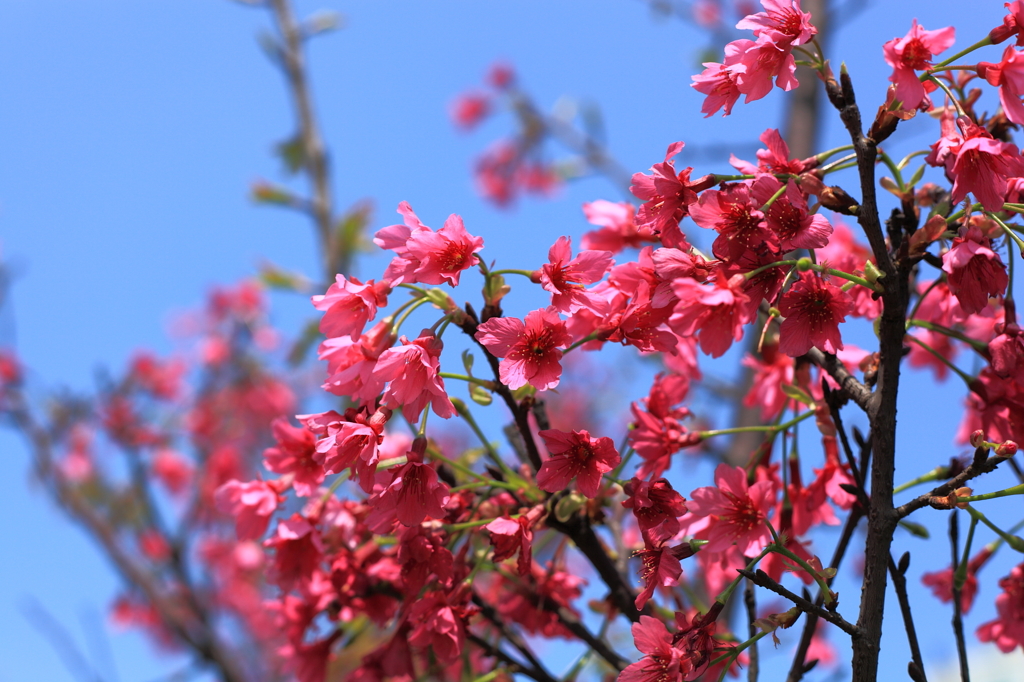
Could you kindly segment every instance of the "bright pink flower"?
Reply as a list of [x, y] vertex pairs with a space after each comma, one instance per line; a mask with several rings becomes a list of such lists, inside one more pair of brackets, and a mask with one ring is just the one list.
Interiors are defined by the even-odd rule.
[[430, 575], [435, 575], [442, 584], [449, 584], [454, 565], [454, 555], [444, 546], [445, 534], [431, 531], [421, 525], [402, 528], [399, 536], [398, 561], [401, 565], [402, 584], [406, 595], [416, 595], [426, 584]]
[[801, 11], [799, 0], [761, 0], [762, 5], [766, 11], [747, 16], [737, 24], [735, 28], [752, 30], [757, 37], [767, 37], [782, 49], [789, 46], [805, 45], [818, 31], [810, 22], [812, 14]]
[[443, 342], [428, 330], [423, 330], [415, 340], [410, 341], [403, 335], [400, 340], [403, 346], [390, 348], [382, 353], [372, 373], [372, 380], [390, 382], [382, 397], [382, 403], [391, 408], [401, 407], [404, 416], [411, 422], [416, 422], [424, 407], [429, 403], [436, 415], [446, 419], [455, 415], [456, 411], [447, 395], [443, 380], [439, 375], [439, 359], [443, 346]]
[[1024, 176], [1024, 161], [1015, 145], [993, 139], [985, 129], [970, 121], [965, 115], [957, 120], [964, 132], [965, 140], [957, 151], [952, 173], [955, 179], [950, 199], [955, 203], [963, 200], [968, 192], [972, 193], [987, 211], [1001, 211], [1009, 187], [1008, 182], [1010, 178]]
[[253, 540], [261, 538], [266, 530], [271, 517], [275, 512], [281, 499], [276, 489], [268, 482], [256, 480], [244, 483], [237, 480], [231, 480], [218, 488], [215, 494], [215, 500], [218, 510], [235, 517], [236, 531], [239, 540]]
[[681, 664], [681, 652], [672, 646], [673, 640], [664, 623], [653, 617], [641, 615], [639, 622], [632, 624], [632, 633], [636, 648], [645, 655], [638, 661], [625, 668], [618, 677], [618, 682], [675, 682], [681, 679], [683, 671]]
[[796, 64], [790, 47], [780, 47], [768, 35], [762, 35], [756, 42], [747, 40], [733, 41], [741, 49], [734, 69], [737, 90], [746, 96], [744, 102], [747, 103], [763, 98], [771, 91], [773, 84], [785, 91], [790, 91], [799, 85], [795, 76]]
[[322, 560], [324, 548], [320, 536], [319, 530], [305, 518], [299, 514], [294, 514], [288, 519], [280, 521], [274, 534], [262, 543], [267, 547], [274, 548], [274, 561], [268, 576], [270, 580], [286, 591], [298, 583], [309, 581]]
[[947, 280], [950, 292], [955, 296], [966, 313], [978, 313], [988, 306], [989, 297], [1003, 295], [1008, 285], [1008, 277], [1005, 266], [998, 255], [989, 248], [989, 240], [985, 239], [977, 228], [968, 228], [966, 233], [954, 239], [952, 248], [943, 255], [943, 269], [948, 275]]
[[673, 282], [673, 291], [679, 300], [669, 321], [673, 331], [682, 336], [698, 336], [702, 351], [714, 357], [719, 357], [727, 351], [734, 341], [739, 341], [743, 335], [743, 327], [749, 320], [744, 309], [749, 299], [743, 289], [745, 282], [743, 276], [737, 275], [727, 279], [719, 274], [711, 286], [704, 285], [691, 278], [682, 278]]
[[685, 375], [673, 374], [658, 374], [648, 396], [641, 401], [648, 410], [644, 411], [636, 401], [630, 405], [635, 420], [628, 434], [629, 443], [645, 461], [638, 472], [639, 477], [659, 476], [669, 468], [672, 455], [682, 448], [700, 443], [700, 434], [688, 432], [680, 421], [690, 416], [690, 411], [684, 407], [675, 407], [686, 398], [689, 382]]
[[491, 112], [491, 101], [489, 95], [477, 93], [466, 93], [457, 97], [451, 106], [450, 113], [453, 121], [460, 129], [469, 130], [475, 127]]
[[286, 419], [278, 418], [272, 424], [272, 429], [277, 445], [264, 450], [264, 464], [268, 470], [284, 475], [290, 473], [293, 477], [292, 485], [299, 496], [307, 497], [314, 494], [324, 479], [324, 468], [315, 461], [316, 439], [313, 433], [301, 427], [297, 428], [290, 425]]
[[403, 201], [399, 204], [398, 211], [404, 218], [404, 225], [393, 225], [376, 232], [374, 243], [397, 254], [384, 274], [384, 280], [395, 286], [401, 283], [417, 282], [431, 284], [441, 284], [445, 282], [457, 287], [462, 271], [478, 264], [480, 259], [474, 254], [483, 248], [483, 239], [469, 235], [466, 231], [461, 217], [451, 214], [441, 229], [435, 232], [421, 222], [408, 203]]
[[432, 466], [423, 463], [423, 453], [426, 447], [426, 439], [417, 439], [407, 454], [408, 462], [393, 472], [390, 483], [366, 502], [373, 509], [366, 521], [375, 532], [388, 532], [394, 519], [406, 526], [419, 525], [425, 518], [440, 519], [445, 517], [444, 507], [450, 498], [449, 487], [439, 479], [436, 471]]
[[925, 30], [919, 26], [915, 18], [906, 37], [892, 39], [883, 46], [885, 61], [895, 69], [889, 79], [896, 85], [896, 99], [902, 103], [902, 108], [908, 110], [917, 109], [926, 97], [925, 88], [915, 72], [927, 69], [932, 66], [931, 57], [951, 47], [955, 39], [955, 29], [951, 27], [930, 31]]
[[450, 663], [458, 659], [465, 644], [466, 630], [463, 620], [467, 615], [465, 608], [458, 605], [452, 606], [450, 596], [442, 592], [433, 592], [414, 602], [409, 612], [409, 621], [415, 625], [409, 636], [409, 642], [415, 646], [428, 648], [443, 663]]
[[344, 275], [338, 274], [335, 283], [330, 286], [325, 295], [312, 296], [312, 303], [316, 309], [325, 312], [320, 324], [320, 331], [329, 338], [348, 336], [356, 337], [362, 333], [366, 323], [375, 317], [377, 309], [387, 305], [387, 296], [391, 289], [391, 284], [387, 281], [376, 282], [369, 280], [365, 284], [354, 278], [348, 280]]
[[706, 96], [701, 109], [707, 119], [720, 109], [724, 109], [723, 116], [730, 115], [733, 107], [741, 94], [737, 84], [737, 73], [745, 67], [739, 64], [744, 42], [752, 44], [752, 41], [736, 41], [726, 45], [724, 64], [712, 62], [703, 63], [704, 69], [701, 74], [692, 76], [691, 87]]
[[549, 251], [549, 263], [543, 265], [536, 275], [544, 289], [552, 293], [551, 305], [558, 311], [565, 314], [571, 314], [582, 308], [588, 308], [599, 313], [607, 308], [606, 302], [587, 291], [584, 286], [601, 280], [613, 264], [612, 254], [606, 251], [583, 251], [572, 259], [571, 238], [562, 236], [558, 238]]
[[514, 318], [493, 318], [480, 325], [475, 338], [494, 355], [503, 359], [500, 364], [500, 380], [514, 390], [529, 383], [539, 390], [546, 390], [558, 386], [562, 369], [560, 362], [563, 351], [559, 348], [570, 345], [572, 339], [554, 307], [529, 312], [524, 321]]
[[698, 200], [698, 193], [714, 184], [713, 176], [704, 176], [691, 183], [690, 176], [692, 169], [688, 167], [676, 174], [672, 158], [681, 152], [686, 143], [676, 142], [668, 146], [664, 161], [651, 167], [651, 176], [640, 173], [633, 174], [630, 190], [635, 196], [644, 201], [637, 213], [636, 224], [642, 228], [649, 228], [659, 233], [663, 244], [687, 250], [689, 245], [679, 229], [679, 221], [688, 214], [688, 207]]
[[665, 478], [658, 478], [649, 482], [635, 477], [623, 487], [628, 499], [623, 500], [622, 505], [632, 510], [644, 539], [650, 538], [650, 544], [656, 544], [666, 541], [677, 533], [680, 528], [678, 518], [687, 512], [687, 508], [683, 496], [673, 489], [670, 483]]
[[1024, 647], [1024, 563], [1012, 568], [1010, 575], [1000, 580], [999, 584], [1003, 591], [996, 599], [998, 618], [982, 625], [977, 630], [978, 639], [983, 642], [994, 642], [1002, 652], [1009, 653], [1018, 646]]
[[534, 520], [526, 513], [515, 520], [505, 516], [496, 519], [483, 527], [491, 533], [491, 541], [494, 547], [493, 561], [497, 562], [513, 557], [518, 551], [517, 571], [520, 576], [528, 575], [532, 569], [532, 545], [533, 533], [531, 527]]
[[779, 236], [768, 228], [765, 217], [753, 200], [746, 184], [727, 185], [723, 190], [708, 190], [703, 192], [698, 203], [690, 207], [690, 214], [695, 223], [704, 228], [714, 230], [719, 233], [712, 246], [712, 252], [720, 260], [737, 261], [746, 251], [763, 246], [773, 253], [779, 253]]
[[743, 555], [754, 556], [773, 540], [766, 523], [768, 515], [775, 503], [775, 484], [770, 480], [761, 480], [748, 487], [746, 471], [740, 467], [732, 467], [723, 463], [718, 466], [715, 473], [715, 486], [700, 488], [694, 491], [688, 504], [689, 511], [696, 517], [713, 517], [708, 532], [708, 543], [704, 549], [710, 552], [722, 552], [735, 543]]
[[385, 382], [373, 379], [373, 372], [382, 353], [393, 345], [396, 339], [392, 331], [392, 325], [383, 320], [377, 324], [368, 332], [356, 338], [345, 336], [327, 339], [320, 344], [317, 357], [328, 362], [328, 377], [321, 388], [335, 395], [348, 397], [363, 404], [370, 404], [379, 396], [384, 387]]
[[379, 423], [371, 425], [361, 421], [339, 420], [329, 422], [322, 438], [317, 441], [313, 457], [323, 473], [330, 474], [340, 473], [346, 469], [351, 468], [353, 478], [358, 478], [360, 484], [365, 492], [371, 492], [373, 488], [374, 478], [379, 460], [379, 445], [382, 439], [383, 424]]
[[631, 204], [625, 202], [615, 203], [603, 200], [583, 204], [583, 210], [588, 222], [603, 228], [585, 233], [581, 240], [582, 249], [606, 251], [616, 254], [627, 248], [640, 248], [646, 243], [657, 242], [657, 237], [650, 227], [640, 228], [635, 223], [636, 208]]
[[832, 354], [843, 348], [842, 339], [838, 326], [852, 310], [852, 300], [848, 294], [813, 272], [804, 272], [782, 298], [779, 303], [779, 310], [786, 319], [781, 323], [779, 348], [780, 352], [793, 357], [803, 355], [813, 347]]
[[675, 352], [678, 338], [665, 327], [673, 312], [672, 306], [655, 307], [651, 297], [650, 287], [646, 281], [641, 281], [633, 297], [619, 315], [617, 327], [613, 333], [607, 337], [607, 341], [620, 342], [624, 345], [632, 345], [645, 352], [661, 352], [671, 354]]
[[642, 610], [647, 603], [652, 597], [656, 587], [671, 587], [677, 585], [682, 574], [682, 568], [679, 560], [672, 552], [670, 548], [663, 546], [655, 548], [648, 547], [633, 554], [641, 560], [640, 576], [644, 583], [645, 587], [637, 596], [634, 603], [638, 610]]
[[[793, 180], [789, 180], [783, 194], [777, 197], [765, 214], [767, 226], [778, 236], [781, 251], [786, 252], [795, 249], [813, 249], [825, 247], [833, 230], [832, 226], [825, 217], [817, 213], [810, 214], [806, 200]], [[762, 206], [772, 199], [783, 186], [781, 182], [772, 175], [763, 175], [755, 180], [751, 188], [751, 194], [755, 204]]]
[[978, 74], [991, 85], [999, 87], [999, 93], [1000, 103], [1007, 118], [1013, 123], [1024, 124], [1024, 104], [1020, 101], [1024, 93], [1024, 56], [1009, 44], [1003, 54], [1002, 59], [999, 63], [979, 62], [977, 66]]
[[817, 161], [814, 156], [804, 160], [791, 159], [788, 145], [783, 139], [777, 129], [767, 129], [758, 139], [768, 147], [755, 152], [759, 163], [755, 166], [732, 155], [729, 163], [742, 173], [749, 174], [771, 173], [780, 174], [784, 173], [797, 175], [817, 165]]
[[536, 480], [539, 487], [549, 492], [557, 492], [565, 489], [574, 477], [577, 482], [577, 489], [588, 498], [595, 498], [599, 491], [603, 474], [615, 468], [621, 459], [609, 437], [592, 438], [586, 430], [566, 432], [551, 429], [542, 431], [539, 434], [551, 455], [543, 464], [537, 475]]

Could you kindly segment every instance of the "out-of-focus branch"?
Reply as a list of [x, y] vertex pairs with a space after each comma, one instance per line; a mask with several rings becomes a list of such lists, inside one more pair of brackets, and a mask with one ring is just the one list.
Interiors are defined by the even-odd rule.
[[162, 622], [208, 664], [216, 669], [223, 682], [246, 682], [247, 678], [234, 655], [220, 639], [215, 630], [206, 621], [205, 614], [196, 613], [191, 606], [195, 598], [183, 601], [167, 593], [158, 583], [155, 576], [137, 563], [120, 542], [114, 529], [86, 499], [60, 475], [53, 463], [53, 443], [47, 430], [35, 420], [19, 388], [9, 386], [5, 392], [8, 413], [19, 431], [28, 439], [37, 474], [51, 489], [56, 500], [94, 537], [127, 584], [139, 590], [154, 609], [159, 613]]
[[334, 231], [334, 209], [330, 183], [330, 174], [328, 157], [314, 112], [308, 79], [306, 73], [304, 49], [304, 37], [288, 0], [270, 0], [277, 28], [282, 38], [279, 55], [298, 121], [298, 136], [302, 146], [303, 166], [309, 177], [313, 194], [309, 205], [315, 224], [323, 260], [324, 280], [329, 282], [335, 273], [348, 273], [351, 266], [351, 250], [338, 248]]

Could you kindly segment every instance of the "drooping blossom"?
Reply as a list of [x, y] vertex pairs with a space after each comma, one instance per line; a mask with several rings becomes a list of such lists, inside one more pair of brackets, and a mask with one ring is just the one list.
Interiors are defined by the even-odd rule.
[[216, 505], [219, 510], [234, 517], [238, 540], [258, 540], [265, 533], [271, 517], [275, 512], [282, 498], [272, 483], [258, 480], [243, 483], [232, 479], [217, 489], [215, 496]]
[[606, 301], [586, 290], [584, 285], [599, 282], [613, 265], [611, 252], [584, 250], [572, 259], [571, 238], [563, 236], [558, 238], [548, 253], [549, 262], [541, 267], [536, 276], [543, 288], [552, 294], [551, 305], [560, 312], [569, 315], [584, 307], [599, 313], [607, 308]]
[[753, 376], [750, 390], [744, 398], [743, 404], [748, 407], [760, 406], [760, 418], [766, 424], [781, 414], [789, 400], [782, 388], [794, 382], [794, 363], [792, 358], [780, 352], [777, 343], [765, 343], [759, 358], [748, 354], [741, 363], [753, 371]]
[[532, 569], [532, 547], [533, 533], [531, 527], [536, 518], [531, 518], [531, 514], [524, 514], [515, 519], [505, 516], [497, 518], [483, 527], [491, 534], [491, 541], [494, 546], [494, 554], [492, 560], [496, 562], [511, 558], [518, 552], [517, 571], [520, 576], [528, 575]]
[[445, 534], [421, 525], [402, 528], [398, 536], [399, 544], [397, 559], [401, 567], [402, 584], [406, 595], [416, 595], [427, 584], [429, 576], [434, 575], [441, 584], [447, 585], [452, 577], [454, 565], [454, 557], [450, 550], [444, 546]]
[[756, 166], [731, 155], [730, 164], [742, 173], [756, 175], [762, 173], [787, 174], [797, 175], [817, 165], [817, 160], [814, 156], [804, 160], [791, 159], [788, 145], [782, 137], [778, 130], [769, 128], [759, 137], [760, 141], [766, 145], [766, 149], [760, 149], [755, 153], [758, 161]]
[[668, 323], [676, 333], [682, 336], [698, 336], [702, 352], [718, 358], [727, 351], [734, 341], [739, 341], [743, 336], [743, 327], [749, 320], [746, 314], [745, 307], [749, 299], [743, 289], [745, 281], [741, 274], [727, 279], [719, 275], [712, 286], [706, 286], [690, 278], [681, 278], [673, 282], [673, 291], [679, 300]]
[[357, 337], [362, 333], [366, 323], [374, 318], [378, 308], [387, 305], [387, 296], [391, 289], [391, 283], [385, 280], [378, 282], [369, 279], [365, 284], [354, 278], [350, 279], [338, 273], [335, 283], [330, 286], [325, 294], [312, 296], [312, 303], [317, 310], [323, 311], [324, 315], [320, 322], [320, 331], [329, 338], [346, 336]]
[[714, 176], [704, 176], [694, 181], [689, 180], [692, 168], [688, 167], [676, 174], [672, 158], [683, 150], [685, 142], [675, 142], [668, 147], [664, 161], [651, 167], [651, 176], [636, 172], [632, 177], [631, 192], [644, 202], [637, 212], [636, 223], [638, 227], [647, 227], [658, 233], [664, 245], [687, 250], [689, 245], [679, 228], [679, 221], [688, 214], [688, 207], [698, 200], [698, 193], [714, 185]]
[[324, 468], [313, 459], [316, 452], [316, 439], [313, 433], [301, 427], [297, 428], [290, 425], [286, 419], [278, 418], [272, 424], [272, 430], [277, 445], [264, 450], [264, 463], [267, 469], [281, 475], [290, 474], [294, 477], [292, 485], [299, 496], [307, 497], [313, 494], [324, 479]]
[[711, 552], [720, 552], [735, 544], [744, 555], [755, 556], [773, 539], [765, 522], [775, 502], [775, 483], [765, 479], [748, 486], [746, 471], [740, 467], [732, 467], [723, 463], [718, 466], [715, 473], [715, 485], [696, 489], [687, 504], [690, 513], [697, 517], [713, 517], [708, 530], [708, 543], [704, 550]]
[[416, 440], [407, 455], [408, 460], [406, 464], [388, 473], [391, 477], [391, 481], [367, 501], [372, 510], [367, 522], [375, 532], [389, 532], [394, 520], [406, 526], [413, 526], [421, 523], [425, 518], [440, 519], [445, 516], [444, 508], [450, 497], [448, 485], [438, 479], [437, 471], [431, 465], [423, 463], [423, 453], [426, 447], [426, 440], [421, 438]]
[[619, 342], [625, 345], [631, 345], [645, 352], [662, 352], [670, 355], [674, 354], [679, 339], [665, 326], [673, 313], [672, 305], [656, 307], [651, 295], [651, 288], [646, 281], [641, 281], [634, 295], [618, 316], [616, 328], [606, 339], [611, 342]]
[[670, 467], [672, 455], [682, 448], [698, 444], [702, 440], [698, 432], [689, 432], [681, 422], [691, 414], [687, 408], [676, 406], [686, 398], [689, 382], [685, 375], [671, 374], [658, 374], [648, 396], [641, 401], [646, 410], [637, 401], [630, 405], [635, 420], [628, 434], [629, 443], [644, 461], [638, 472], [639, 477], [659, 476]]
[[641, 611], [652, 597], [656, 587], [671, 587], [677, 585], [682, 574], [682, 569], [679, 559], [675, 556], [670, 548], [664, 545], [656, 547], [648, 547], [633, 554], [640, 559], [641, 563], [639, 574], [644, 583], [644, 589], [640, 591], [635, 599], [634, 606]]
[[756, 179], [751, 188], [751, 194], [756, 205], [763, 206], [775, 197], [771, 205], [764, 213], [767, 227], [777, 235], [781, 251], [786, 252], [795, 249], [813, 249], [825, 247], [834, 229], [826, 217], [818, 213], [810, 213], [807, 202], [792, 179], [788, 181], [781, 195], [776, 196], [783, 187], [782, 183], [772, 175], [765, 174]]
[[662, 620], [641, 614], [639, 622], [632, 624], [632, 633], [636, 648], [645, 655], [638, 661], [626, 667], [619, 675], [618, 682], [674, 682], [682, 678], [683, 670], [681, 662], [681, 652], [674, 647], [672, 637]]
[[888, 41], [883, 47], [885, 61], [895, 70], [888, 80], [896, 84], [896, 99], [900, 101], [904, 109], [911, 110], [918, 108], [927, 95], [924, 86], [915, 72], [931, 68], [931, 58], [951, 47], [955, 39], [955, 29], [951, 27], [930, 31], [923, 29], [914, 18], [910, 31], [906, 36]]
[[1009, 653], [1018, 646], [1024, 647], [1024, 564], [1020, 564], [1012, 569], [1009, 575], [1000, 580], [999, 584], [1003, 591], [996, 599], [997, 618], [981, 625], [976, 632], [981, 642], [993, 642], [1003, 653]]
[[624, 486], [624, 491], [627, 496], [622, 502], [623, 507], [631, 509], [636, 519], [641, 532], [645, 539], [650, 538], [650, 544], [657, 544], [665, 541], [678, 533], [680, 528], [678, 520], [687, 510], [684, 497], [672, 488], [671, 484], [665, 478], [658, 478], [651, 481], [634, 478]]
[[325, 474], [336, 474], [350, 468], [353, 478], [358, 479], [360, 485], [367, 494], [373, 490], [376, 470], [380, 459], [380, 445], [383, 439], [384, 425], [391, 416], [390, 408], [383, 407], [368, 417], [366, 409], [358, 410], [351, 408], [342, 416], [333, 411], [316, 415], [303, 415], [299, 417], [306, 427], [318, 435], [313, 458]]
[[461, 217], [454, 214], [450, 215], [441, 229], [435, 232], [420, 221], [407, 202], [399, 203], [398, 212], [404, 217], [404, 224], [386, 227], [376, 233], [374, 243], [382, 248], [394, 251], [396, 255], [382, 278], [396, 287], [399, 283], [412, 283], [441, 284], [446, 282], [452, 286], [458, 286], [462, 271], [479, 264], [479, 259], [475, 254], [483, 248], [483, 238], [471, 236], [466, 230]]
[[804, 272], [782, 298], [779, 303], [779, 310], [785, 318], [780, 327], [779, 351], [787, 355], [797, 357], [806, 353], [813, 347], [834, 354], [844, 347], [838, 326], [852, 310], [852, 300], [848, 294], [813, 272]]
[[641, 248], [644, 244], [657, 242], [657, 237], [650, 227], [639, 228], [635, 223], [636, 207], [626, 202], [615, 203], [604, 200], [583, 204], [583, 210], [588, 223], [600, 226], [601, 229], [590, 231], [584, 234], [581, 240], [582, 249], [606, 251], [616, 254], [627, 248]]
[[1020, 101], [1024, 93], [1024, 58], [1012, 45], [1008, 45], [1005, 50], [999, 63], [979, 62], [977, 66], [978, 74], [987, 81], [990, 85], [999, 87], [999, 99], [1005, 115], [1013, 123], [1024, 124], [1024, 104]]
[[954, 204], [961, 201], [971, 192], [987, 211], [1001, 211], [1009, 186], [1009, 179], [1024, 176], [1024, 162], [1016, 145], [993, 139], [984, 128], [974, 123], [966, 116], [960, 116], [957, 121], [964, 133], [965, 141], [958, 147], [951, 172], [955, 180], [950, 197]]
[[466, 635], [464, 619], [472, 612], [465, 607], [457, 594], [435, 591], [413, 602], [409, 615], [409, 621], [415, 625], [409, 635], [409, 642], [415, 646], [428, 648], [443, 663], [452, 663], [458, 659], [464, 647]]
[[[966, 614], [970, 611], [978, 589], [977, 571], [988, 561], [992, 554], [992, 550], [986, 547], [969, 560], [965, 581], [960, 591], [961, 607], [962, 614]], [[948, 567], [942, 570], [924, 573], [921, 578], [922, 584], [930, 588], [935, 596], [943, 602], [951, 602], [953, 598], [954, 574], [952, 567]]]
[[593, 438], [586, 430], [567, 432], [550, 429], [539, 433], [551, 456], [543, 464], [537, 474], [536, 480], [539, 487], [549, 492], [557, 492], [565, 489], [574, 477], [576, 481], [577, 489], [588, 498], [595, 498], [599, 491], [603, 474], [615, 468], [619, 463], [621, 458], [610, 438], [604, 437]]
[[321, 388], [335, 395], [348, 397], [364, 404], [370, 404], [379, 396], [384, 387], [384, 381], [374, 379], [373, 372], [382, 353], [393, 345], [396, 338], [392, 331], [392, 325], [386, 321], [378, 323], [367, 332], [358, 337], [344, 336], [327, 339], [320, 344], [318, 351], [318, 358], [327, 361], [327, 379]]
[[302, 515], [295, 513], [290, 518], [279, 521], [275, 532], [262, 544], [274, 550], [273, 562], [268, 575], [269, 579], [286, 591], [298, 583], [308, 581], [323, 558], [324, 547], [318, 527]]
[[560, 381], [562, 349], [570, 344], [572, 339], [554, 307], [529, 312], [524, 321], [517, 318], [493, 318], [478, 326], [476, 337], [495, 357], [503, 358], [499, 367], [501, 381], [514, 391], [528, 383], [541, 391], [556, 387]]
[[763, 214], [751, 196], [749, 187], [744, 184], [726, 185], [722, 190], [708, 190], [703, 192], [698, 203], [690, 207], [690, 214], [695, 223], [704, 228], [714, 230], [719, 233], [712, 246], [712, 252], [719, 259], [732, 261], [737, 260], [747, 251], [757, 248], [766, 248], [774, 253], [779, 251], [780, 242], [777, 234], [769, 229]]
[[703, 62], [704, 70], [699, 74], [692, 76], [691, 87], [706, 96], [701, 109], [707, 119], [722, 109], [724, 116], [730, 115], [733, 107], [741, 95], [737, 82], [737, 73], [744, 68], [739, 62], [743, 54], [744, 43], [752, 43], [752, 41], [734, 41], [725, 46], [724, 63]]
[[446, 419], [455, 415], [456, 411], [447, 395], [443, 380], [439, 375], [439, 359], [444, 343], [430, 331], [425, 329], [417, 338], [411, 341], [404, 336], [400, 338], [401, 346], [390, 348], [383, 352], [377, 362], [371, 376], [374, 380], [390, 382], [382, 397], [383, 404], [391, 408], [401, 407], [403, 415], [411, 422], [415, 422], [425, 406], [429, 404], [437, 415]]
[[953, 247], [942, 256], [943, 265], [942, 269], [946, 272], [949, 290], [956, 298], [966, 313], [978, 313], [988, 306], [989, 297], [1002, 295], [1006, 290], [1009, 281], [1005, 266], [998, 255], [989, 246], [989, 240], [984, 238], [978, 228], [969, 228], [961, 235], [954, 239]]

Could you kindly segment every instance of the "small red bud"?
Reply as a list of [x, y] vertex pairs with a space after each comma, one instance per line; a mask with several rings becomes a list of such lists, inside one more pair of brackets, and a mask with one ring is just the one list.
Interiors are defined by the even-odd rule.
[[1011, 440], [1007, 440], [995, 447], [995, 455], [1002, 457], [1011, 457], [1015, 455], [1018, 449], [1017, 443]]
[[982, 447], [986, 439], [983, 431], [979, 429], [973, 432], [970, 437], [970, 442], [971, 446], [977, 448]]

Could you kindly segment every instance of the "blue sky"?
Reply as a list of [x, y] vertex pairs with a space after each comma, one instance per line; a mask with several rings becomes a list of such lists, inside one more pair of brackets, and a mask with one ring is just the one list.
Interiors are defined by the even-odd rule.
[[[173, 350], [166, 328], [173, 313], [197, 306], [210, 287], [252, 275], [263, 260], [313, 274], [316, 266], [309, 225], [296, 215], [251, 204], [247, 188], [256, 178], [283, 179], [271, 147], [292, 132], [292, 118], [281, 80], [258, 49], [254, 36], [269, 25], [265, 13], [230, 2], [9, 0], [0, 7], [0, 251], [17, 274], [11, 302], [0, 314], [0, 344], [16, 344], [38, 396], [59, 385], [86, 392], [98, 367], [120, 368], [135, 349]], [[313, 88], [334, 164], [339, 207], [369, 197], [376, 205], [372, 228], [398, 222], [393, 207], [407, 199], [427, 224], [438, 227], [449, 213], [461, 213], [470, 232], [485, 237], [488, 255], [505, 267], [537, 267], [558, 234], [578, 236], [588, 229], [579, 204], [599, 198], [621, 200], [615, 188], [599, 178], [573, 183], [554, 200], [526, 200], [510, 211], [497, 211], [477, 196], [469, 172], [473, 157], [512, 126], [507, 113], [469, 134], [457, 132], [447, 118], [448, 105], [457, 94], [480, 84], [490, 63], [507, 59], [542, 108], [566, 95], [601, 106], [611, 152], [632, 172], [662, 160], [667, 144], [682, 138], [688, 145], [676, 165], [695, 165], [697, 173], [727, 171], [726, 159], [699, 154], [699, 149], [729, 143], [750, 159], [763, 129], [781, 125], [781, 90], [752, 105], [737, 105], [731, 118], [700, 118], [701, 96], [688, 86], [706, 40], [689, 24], [655, 16], [641, 0], [490, 3], [391, 1], [298, 3], [303, 14], [325, 7], [345, 14], [345, 30], [315, 41], [311, 51]], [[100, 626], [117, 583], [102, 557], [30, 481], [28, 453], [16, 438], [2, 431], [0, 449], [8, 465], [0, 490], [0, 513], [9, 523], [0, 571], [0, 682], [73, 679], [22, 611], [34, 599], [66, 626], [107, 680], [154, 680], [183, 667], [187, 661], [155, 652], [141, 637]], [[944, 2], [873, 3], [840, 26], [830, 55], [850, 68], [866, 116], [883, 100], [886, 75], [881, 43], [906, 32], [914, 16], [928, 29], [956, 23], [959, 48], [980, 38], [1001, 20], [1002, 2], [979, 3], [967, 14], [962, 3]], [[928, 376], [915, 375], [900, 405], [902, 454], [896, 479], [905, 480], [958, 452], [949, 442], [959, 418], [962, 389], [951, 382], [935, 389]], [[924, 637], [924, 657], [940, 662], [951, 649], [947, 611], [925, 597], [916, 612], [937, 631]], [[903, 127], [891, 152], [899, 155], [932, 142], [936, 128], [922, 117]], [[305, 300], [276, 295], [273, 316], [283, 329], [294, 329], [312, 314]], [[969, 629], [990, 617], [997, 578], [1005, 573], [1011, 557], [988, 569]], [[913, 575], [948, 563], [945, 543], [915, 541]], [[902, 629], [893, 611], [884, 648], [888, 664], [904, 668]], [[830, 111], [823, 149], [845, 143]], [[842, 594], [847, 615], [855, 612], [858, 595], [851, 583]], [[371, 278], [385, 263], [380, 258], [362, 261], [362, 274]], [[1002, 47], [983, 53], [996, 62]]]

